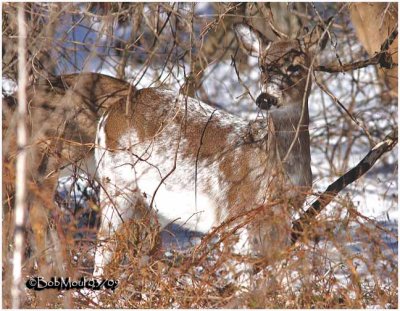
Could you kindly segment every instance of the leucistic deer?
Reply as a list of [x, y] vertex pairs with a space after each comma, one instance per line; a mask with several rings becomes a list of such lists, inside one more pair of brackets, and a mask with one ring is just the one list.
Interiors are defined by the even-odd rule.
[[[147, 88], [136, 91], [129, 102], [121, 100], [109, 109], [103, 116], [98, 126], [95, 155], [102, 189], [100, 194], [102, 217], [95, 259], [95, 276], [102, 276], [105, 266], [111, 259], [115, 244], [109, 241], [121, 224], [143, 213], [136, 206], [145, 204], [157, 217], [161, 227], [173, 222], [191, 230], [206, 233], [225, 220], [245, 211], [265, 206], [248, 226], [241, 230], [239, 241], [243, 252], [270, 257], [289, 242], [292, 210], [301, 207], [311, 186], [310, 150], [308, 100], [310, 90], [309, 71], [313, 46], [317, 45], [309, 36], [302, 39], [270, 42], [259, 32], [247, 24], [235, 24], [234, 30], [242, 48], [250, 55], [258, 57], [261, 71], [261, 94], [257, 99], [257, 105], [268, 113], [266, 118], [248, 123], [238, 117], [212, 107], [198, 100], [161, 88]], [[280, 200], [281, 204], [269, 205], [270, 201]]]

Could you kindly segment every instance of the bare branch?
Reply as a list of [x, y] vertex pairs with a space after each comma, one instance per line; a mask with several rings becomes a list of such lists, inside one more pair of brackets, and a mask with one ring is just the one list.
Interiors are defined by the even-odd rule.
[[364, 68], [370, 65], [379, 65], [383, 68], [391, 68], [391, 66], [397, 66], [396, 62], [391, 64], [393, 65], [389, 65], [387, 61], [384, 60], [388, 58], [388, 51], [384, 51], [376, 54], [372, 57], [368, 59], [351, 63], [339, 65], [335, 65], [327, 66], [322, 65], [314, 67], [314, 71], [321, 71], [331, 73], [336, 73], [350, 71], [359, 69]]
[[389, 46], [393, 43], [394, 39], [398, 36], [397, 25], [392, 32], [381, 46], [381, 51], [372, 57], [368, 59], [347, 64], [326, 66], [322, 65], [313, 68], [316, 71], [321, 71], [331, 73], [336, 73], [350, 71], [360, 69], [366, 67], [370, 65], [379, 65], [383, 68], [389, 69], [399, 64], [392, 62], [390, 53], [388, 51]]
[[382, 155], [391, 150], [392, 150], [397, 143], [398, 139], [398, 129], [396, 126], [389, 135], [387, 135], [384, 140], [371, 149], [367, 155], [353, 168], [330, 185], [328, 187], [311, 206], [299, 219], [293, 222], [292, 237], [292, 241], [293, 245], [297, 241], [304, 231], [304, 228], [308, 226], [331, 201], [335, 198], [337, 194], [347, 186], [357, 180], [373, 167], [375, 163]]
[[381, 57], [382, 53], [379, 53], [366, 60], [358, 61], [351, 63], [339, 65], [331, 65], [327, 66], [321, 65], [314, 68], [315, 71], [321, 71], [331, 73], [337, 73], [355, 70], [360, 69], [366, 67], [370, 65], [375, 65], [379, 64], [379, 61]]

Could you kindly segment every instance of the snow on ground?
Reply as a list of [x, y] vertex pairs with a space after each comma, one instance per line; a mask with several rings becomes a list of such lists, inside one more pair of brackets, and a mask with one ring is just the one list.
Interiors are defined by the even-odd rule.
[[9, 96], [17, 92], [17, 84], [15, 81], [3, 76], [2, 79], [2, 97], [4, 97], [4, 95]]

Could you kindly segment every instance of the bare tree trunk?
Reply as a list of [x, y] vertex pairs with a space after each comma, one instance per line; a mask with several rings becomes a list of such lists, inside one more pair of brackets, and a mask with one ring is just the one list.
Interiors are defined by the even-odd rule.
[[27, 112], [26, 101], [26, 95], [27, 75], [26, 68], [27, 64], [26, 59], [26, 41], [27, 33], [25, 19], [24, 4], [20, 3], [18, 7], [18, 30], [19, 34], [18, 39], [18, 110], [17, 137], [17, 143], [19, 151], [16, 163], [16, 189], [14, 243], [13, 264], [13, 282], [11, 291], [12, 299], [12, 309], [20, 308], [21, 300], [22, 262], [22, 257], [24, 245], [24, 238], [23, 233], [26, 208], [26, 164], [27, 152], [25, 148], [27, 143], [27, 135], [26, 116]]

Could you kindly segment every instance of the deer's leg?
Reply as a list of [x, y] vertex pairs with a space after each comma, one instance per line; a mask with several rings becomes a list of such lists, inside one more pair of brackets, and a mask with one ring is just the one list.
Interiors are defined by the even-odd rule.
[[[54, 201], [54, 193], [55, 193], [58, 180], [58, 174], [55, 174], [48, 178], [44, 179], [41, 183], [37, 183], [30, 195], [30, 205], [29, 214], [31, 226], [33, 233], [37, 251], [37, 255], [40, 267], [41, 268], [47, 269], [46, 257], [48, 257], [50, 251], [52, 252], [51, 257], [56, 259], [55, 265], [60, 268], [65, 266], [67, 258], [67, 249], [71, 241], [66, 238], [61, 227], [59, 209]], [[52, 241], [50, 248], [47, 242], [49, 228], [51, 231], [49, 224], [53, 220], [57, 229], [58, 239], [61, 241]], [[55, 257], [53, 252], [56, 252]]]
[[115, 241], [112, 241], [113, 236], [123, 223], [135, 217], [136, 218], [140, 213], [137, 207], [145, 201], [140, 193], [136, 188], [134, 191], [128, 190], [118, 191], [103, 184], [103, 187], [100, 192], [100, 203], [102, 207], [100, 228], [98, 234], [98, 241], [95, 256], [95, 266], [93, 276], [98, 277], [103, 276], [105, 266], [111, 261], [113, 253], [115, 249]]
[[291, 227], [291, 217], [287, 209], [283, 206], [276, 206], [261, 215], [260, 214], [252, 229], [253, 233], [252, 246], [256, 253], [263, 258], [263, 261], [267, 264], [275, 263], [281, 256], [283, 252], [287, 249], [286, 246], [289, 246]]
[[[55, 211], [57, 207], [54, 201], [54, 193], [58, 178], [58, 173], [53, 176], [37, 180], [36, 183], [30, 182], [29, 205], [29, 217], [35, 245], [39, 274], [48, 280], [55, 275], [70, 275], [64, 271], [66, 261], [65, 244], [63, 240], [59, 244], [51, 240], [49, 234], [50, 227], [49, 226], [51, 212]], [[44, 307], [48, 304], [56, 303], [57, 295], [57, 290], [46, 290], [48, 291], [38, 292], [35, 294], [38, 300], [38, 306]], [[49, 263], [48, 259], [52, 260]]]
[[243, 256], [244, 261], [241, 262], [235, 265], [234, 272], [236, 276], [238, 286], [243, 290], [249, 289], [251, 286], [251, 282], [253, 271], [253, 267], [250, 263], [246, 262], [247, 257], [252, 256], [251, 242], [249, 236], [249, 228], [244, 228], [240, 229], [238, 241], [234, 245], [234, 253]]
[[49, 275], [47, 267], [48, 267], [46, 260], [46, 241], [48, 225], [48, 220], [47, 213], [42, 205], [35, 199], [30, 206], [29, 215], [31, 226], [33, 233], [35, 243], [36, 253], [37, 262], [38, 262], [39, 271], [45, 275]]
[[[60, 224], [59, 210], [54, 200], [54, 197], [57, 186], [59, 175], [58, 169], [63, 162], [61, 156], [62, 144], [59, 142], [55, 143], [43, 139], [30, 151], [28, 167], [32, 175], [29, 184], [29, 196], [30, 208], [29, 212], [30, 220], [36, 246], [39, 270], [42, 274], [49, 275], [50, 271], [46, 258], [50, 257], [52, 260], [52, 266], [56, 269], [58, 274], [65, 274], [65, 267], [68, 271], [67, 249], [69, 241], [64, 236]], [[45, 245], [48, 238], [49, 228], [49, 219], [55, 222], [60, 241], [54, 241], [49, 245]]]

